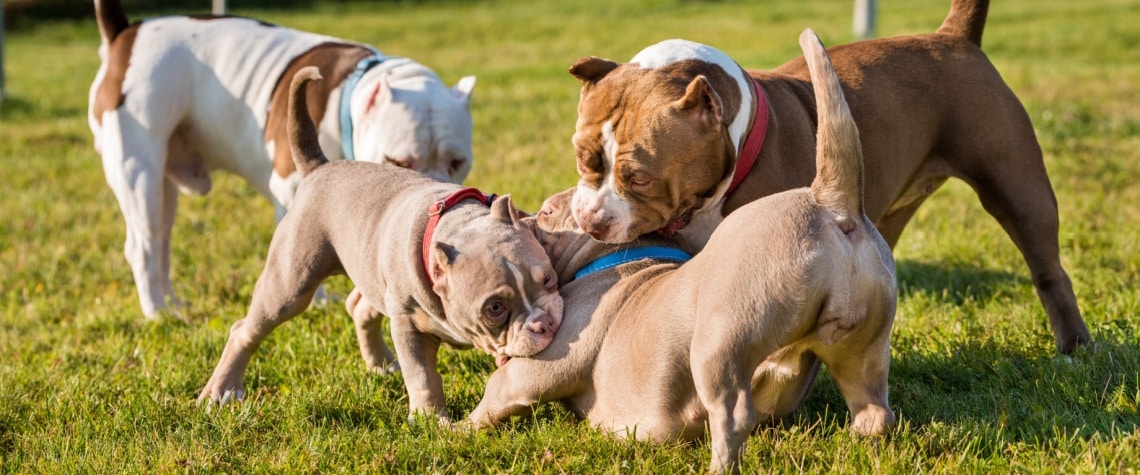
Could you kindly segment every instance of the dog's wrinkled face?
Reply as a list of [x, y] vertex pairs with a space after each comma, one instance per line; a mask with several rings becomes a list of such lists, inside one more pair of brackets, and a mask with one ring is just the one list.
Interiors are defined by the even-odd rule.
[[[578, 110], [579, 115], [573, 140], [580, 179], [572, 204], [574, 217], [582, 230], [599, 240], [612, 243], [629, 242], [644, 234], [666, 228], [687, 219], [695, 209], [704, 206], [730, 172], [735, 159], [735, 149], [724, 121], [727, 112], [735, 115], [739, 102], [739, 90], [722, 68], [693, 60], [678, 61], [655, 69], [644, 69], [633, 63], [620, 64], [594, 57], [581, 59], [569, 71], [583, 81]], [[718, 91], [723, 89], [736, 96], [724, 98]]]
[[447, 317], [455, 327], [471, 340], [473, 345], [496, 357], [497, 364], [502, 365], [510, 358], [530, 356], [544, 349], [552, 340], [561, 323], [563, 301], [558, 292], [558, 279], [547, 255], [535, 236], [531, 227], [521, 219], [507, 196], [493, 203], [491, 213], [484, 218], [473, 220], [453, 237], [454, 244], [437, 242], [432, 251], [432, 274], [435, 290], [441, 297]]
[[385, 77], [376, 83], [360, 122], [361, 134], [357, 135], [359, 160], [390, 164], [419, 171], [439, 181], [461, 183], [470, 171], [473, 159], [472, 138], [473, 125], [469, 109], [470, 96], [475, 82], [474, 77], [465, 77], [454, 87], [449, 89], [437, 81], [426, 77], [394, 78]]

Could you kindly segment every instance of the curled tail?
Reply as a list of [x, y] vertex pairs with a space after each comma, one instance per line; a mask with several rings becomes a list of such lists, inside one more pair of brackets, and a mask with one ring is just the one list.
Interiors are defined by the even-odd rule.
[[817, 105], [818, 121], [816, 156], [816, 176], [811, 186], [811, 194], [820, 205], [838, 214], [844, 230], [849, 231], [860, 223], [863, 212], [863, 188], [862, 149], [857, 128], [846, 101], [838, 78], [823, 44], [811, 29], [806, 29], [798, 39], [809, 68]]
[[94, 7], [97, 24], [99, 29], [103, 44], [109, 45], [114, 38], [121, 32], [129, 26], [129, 21], [119, 0], [94, 0]]
[[964, 38], [981, 47], [982, 36], [988, 12], [989, 0], [953, 0], [949, 14], [936, 32], [940, 34], [945, 34]]
[[296, 167], [302, 177], [308, 175], [314, 168], [329, 162], [319, 145], [317, 129], [310, 116], [307, 101], [307, 85], [309, 81], [322, 79], [317, 66], [308, 66], [298, 71], [293, 77], [290, 88], [288, 120], [288, 132], [293, 159]]

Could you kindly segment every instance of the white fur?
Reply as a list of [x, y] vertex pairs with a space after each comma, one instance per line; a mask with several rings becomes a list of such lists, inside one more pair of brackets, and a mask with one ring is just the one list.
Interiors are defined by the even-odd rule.
[[[274, 203], [279, 220], [291, 200], [297, 177], [279, 177], [273, 172], [272, 153], [277, 144], [265, 144], [265, 130], [273, 88], [291, 61], [319, 44], [344, 40], [260, 23], [252, 19], [234, 18], [203, 20], [181, 17], [164, 17], [144, 21], [139, 28], [122, 85], [123, 104], [97, 118], [92, 110], [88, 116], [96, 150], [102, 155], [107, 182], [116, 195], [127, 224], [126, 253], [134, 275], [143, 311], [150, 318], [174, 299], [169, 274], [170, 232], [178, 197], [178, 186], [165, 175], [170, 153], [201, 158], [205, 170], [225, 170], [239, 175]], [[471, 165], [471, 120], [467, 109], [474, 78], [465, 78], [455, 89], [448, 89], [430, 69], [407, 59], [395, 58], [368, 72], [351, 99], [363, 109], [353, 117], [365, 123], [356, 129], [356, 154], [360, 160], [383, 161], [386, 151], [408, 142], [433, 140], [451, 156], [468, 162], [457, 174], [447, 174], [451, 159], [426, 172], [443, 181], [462, 181]], [[377, 126], [384, 111], [377, 107], [364, 114], [370, 88], [380, 77], [390, 77], [393, 84], [411, 83], [434, 96], [408, 104], [400, 122], [423, 121], [427, 138]], [[339, 90], [330, 96], [326, 115], [319, 126], [321, 147], [330, 159], [343, 158], [339, 133], [338, 106]], [[97, 72], [89, 97], [92, 105], [107, 73], [106, 63]], [[439, 155], [437, 150], [415, 152], [426, 160]], [[107, 45], [100, 45], [100, 58], [107, 58]], [[208, 191], [208, 179], [202, 188], [190, 191]]]
[[597, 220], [610, 223], [607, 234], [602, 240], [619, 242], [631, 239], [635, 236], [615, 235], [615, 232], [626, 232], [631, 224], [633, 213], [632, 208], [628, 202], [617, 194], [615, 176], [616, 153], [619, 147], [613, 128], [613, 121], [607, 121], [602, 127], [603, 139], [603, 146], [607, 163], [607, 170], [604, 174], [605, 178], [601, 186], [596, 191], [580, 183], [573, 199], [574, 203], [573, 209], [594, 215]]
[[681, 60], [694, 59], [705, 61], [719, 66], [735, 80], [740, 90], [742, 99], [741, 107], [729, 127], [730, 135], [736, 144], [738, 152], [743, 147], [752, 114], [753, 102], [750, 81], [743, 69], [727, 55], [719, 50], [710, 46], [682, 39], [670, 39], [650, 46], [637, 53], [630, 62], [635, 63], [646, 69], [655, 69]]

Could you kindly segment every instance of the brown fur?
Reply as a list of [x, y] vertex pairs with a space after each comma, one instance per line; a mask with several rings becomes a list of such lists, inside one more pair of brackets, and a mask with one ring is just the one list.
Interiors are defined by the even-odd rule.
[[[318, 46], [293, 60], [276, 84], [270, 103], [270, 109], [265, 128], [266, 142], [281, 144], [289, 143], [289, 129], [286, 123], [287, 112], [289, 108], [289, 83], [296, 73], [307, 66], [316, 66], [325, 80], [316, 82], [307, 88], [307, 108], [312, 121], [319, 124], [325, 115], [329, 99], [332, 95], [332, 90], [341, 86], [344, 80], [354, 69], [360, 60], [373, 54], [371, 50], [359, 45], [339, 43], [327, 43]], [[289, 147], [277, 146], [273, 157], [274, 171], [278, 176], [287, 177], [296, 169]]]
[[[893, 248], [918, 207], [949, 178], [959, 178], [974, 188], [986, 210], [999, 222], [1023, 254], [1053, 330], [1057, 347], [1064, 354], [1091, 340], [1059, 256], [1057, 205], [1028, 113], [979, 47], [988, 6], [987, 0], [954, 0], [950, 13], [936, 33], [871, 40], [828, 49], [856, 123], [862, 127], [866, 213]], [[666, 103], [681, 96], [673, 85], [680, 80], [699, 81], [694, 72], [666, 79], [660, 76], [670, 69], [648, 70], [632, 65], [593, 60], [583, 81], [578, 124], [574, 137], [582, 187], [598, 189], [607, 173], [616, 176], [617, 196], [632, 208], [628, 225], [622, 229], [598, 218], [605, 213], [575, 210], [580, 225], [602, 240], [629, 240], [692, 216], [703, 225], [680, 230], [693, 246], [701, 249], [718, 220], [760, 197], [812, 183], [814, 176], [816, 105], [806, 62], [801, 56], [771, 71], [747, 71], [762, 84], [770, 105], [767, 136], [756, 164], [737, 190], [716, 203], [715, 196], [723, 192], [727, 171], [736, 161], [737, 145], [730, 142], [723, 123], [719, 130], [685, 131], [681, 119], [670, 117]], [[597, 160], [602, 123], [613, 120], [619, 140], [618, 163], [612, 171]], [[639, 191], [621, 178], [629, 169], [654, 179], [652, 187]], [[733, 91], [717, 89], [727, 110], [732, 108]]]
[[[529, 412], [536, 403], [559, 400], [593, 425], [620, 435], [660, 442], [695, 439], [710, 430], [713, 472], [736, 470], [740, 448], [757, 423], [788, 415], [800, 405], [813, 383], [821, 362], [827, 365], [851, 412], [853, 432], [881, 436], [896, 420], [888, 402], [889, 338], [897, 295], [890, 248], [859, 209], [859, 137], [820, 42], [809, 30], [801, 36], [801, 45], [812, 56], [813, 76], [823, 75], [815, 92], [822, 102], [818, 157], [823, 178], [809, 187], [774, 194], [742, 207], [719, 226], [705, 249], [683, 265], [642, 260], [590, 274], [562, 286], [568, 313], [551, 346], [533, 357], [513, 359], [490, 376], [484, 397], [467, 419], [475, 428], [493, 425]], [[576, 226], [569, 209], [572, 190], [549, 198], [535, 219], [544, 244], [561, 276], [569, 275], [594, 258], [624, 246], [596, 242]]]

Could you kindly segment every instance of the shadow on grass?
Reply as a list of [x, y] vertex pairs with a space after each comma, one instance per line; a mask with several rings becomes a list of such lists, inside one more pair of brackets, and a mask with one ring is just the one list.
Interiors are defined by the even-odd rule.
[[[1140, 427], [1140, 415], [1137, 411], [1140, 381], [1134, 368], [1140, 367], [1140, 345], [1135, 341], [1102, 341], [1094, 348], [1082, 348], [1073, 357], [1033, 355], [992, 342], [968, 342], [949, 352], [925, 354], [897, 351], [891, 360], [890, 397], [892, 407], [901, 420], [907, 420], [912, 431], [923, 432], [939, 426], [948, 426], [998, 447], [1013, 443], [1024, 443], [1035, 446], [1050, 446], [1062, 437], [1090, 438], [1096, 435], [1111, 437], [1132, 433]], [[826, 371], [822, 372], [804, 404], [792, 418], [798, 423], [825, 420], [837, 414], [844, 427], [849, 421], [846, 404]]]
[[1020, 286], [1032, 284], [1027, 273], [1013, 273], [983, 268], [963, 263], [932, 263], [907, 260], [901, 260], [896, 263], [900, 299], [922, 294], [933, 296], [952, 304], [959, 305], [971, 301], [986, 301], [1012, 285]]
[[33, 103], [21, 97], [9, 95], [0, 100], [0, 120], [9, 120], [28, 119], [35, 111], [35, 107]]

